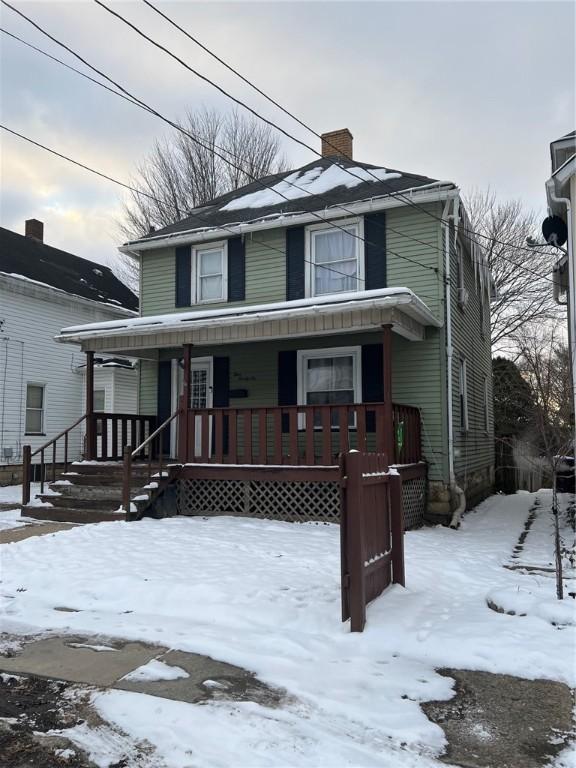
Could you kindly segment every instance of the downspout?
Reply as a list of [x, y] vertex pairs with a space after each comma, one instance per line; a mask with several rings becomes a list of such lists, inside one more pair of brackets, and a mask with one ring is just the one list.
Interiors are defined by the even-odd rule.
[[[556, 197], [555, 181], [551, 178], [546, 184], [550, 198], [554, 203], [565, 206], [567, 223], [568, 281], [568, 325], [572, 389], [572, 403], [573, 411], [576, 415], [576, 314], [575, 310], [576, 298], [576, 265], [574, 261], [572, 218], [572, 207], [570, 197]], [[576, 448], [576, 426], [573, 438], [572, 453]]]
[[[451, 496], [458, 495], [460, 501], [453, 513], [450, 523], [450, 527], [457, 528], [459, 524], [460, 516], [465, 509], [466, 503], [464, 492], [456, 483], [454, 467], [453, 403], [453, 357], [452, 334], [452, 314], [450, 268], [450, 232], [449, 223], [444, 225], [445, 261], [445, 295], [446, 317], [446, 355], [447, 377], [447, 404], [448, 438], [449, 484]], [[455, 236], [457, 236], [457, 229], [459, 196], [456, 192], [445, 204], [442, 217], [445, 222], [452, 218], [455, 229]], [[452, 202], [453, 212], [448, 213]]]

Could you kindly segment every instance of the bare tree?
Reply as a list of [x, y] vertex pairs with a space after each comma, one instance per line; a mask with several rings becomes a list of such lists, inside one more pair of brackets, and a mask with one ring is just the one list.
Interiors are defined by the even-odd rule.
[[556, 488], [556, 478], [560, 467], [565, 461], [565, 455], [569, 452], [573, 457], [572, 428], [574, 416], [572, 409], [570, 362], [568, 347], [558, 326], [544, 327], [538, 324], [524, 326], [516, 332], [514, 340], [518, 350], [518, 368], [531, 387], [534, 399], [534, 406], [531, 418], [537, 438], [540, 458], [544, 461], [550, 475], [553, 479], [553, 492], [552, 511], [554, 519], [557, 597], [563, 599], [562, 558], [562, 546], [559, 529], [559, 512]]
[[551, 279], [552, 266], [559, 256], [556, 248], [538, 248], [533, 251], [527, 249], [526, 238], [531, 237], [540, 240], [538, 215], [533, 211], [526, 211], [519, 200], [498, 201], [494, 192], [489, 191], [475, 191], [466, 199], [466, 206], [470, 217], [472, 229], [485, 237], [477, 239], [487, 256], [496, 289], [496, 297], [491, 304], [492, 344], [494, 353], [509, 353], [515, 350], [515, 336], [526, 323], [545, 322], [558, 318], [564, 310], [553, 301]]
[[[131, 192], [129, 201], [123, 205], [122, 218], [118, 222], [122, 238], [130, 240], [143, 236], [153, 228], [158, 229], [185, 218], [191, 210], [221, 195], [238, 188], [257, 178], [286, 170], [287, 163], [280, 153], [280, 141], [269, 126], [264, 125], [251, 116], [247, 117], [236, 112], [221, 113], [213, 109], [203, 108], [188, 113], [180, 125], [186, 132], [199, 138], [201, 145], [176, 129], [167, 137], [156, 141], [151, 152], [138, 167], [131, 183], [144, 193]], [[133, 286], [137, 283], [137, 267], [132, 259], [126, 258], [119, 267], [122, 277]]]

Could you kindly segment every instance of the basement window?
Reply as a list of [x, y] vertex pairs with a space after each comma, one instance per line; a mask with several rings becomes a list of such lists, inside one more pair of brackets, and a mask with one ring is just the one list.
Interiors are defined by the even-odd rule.
[[44, 414], [45, 392], [45, 386], [38, 384], [27, 384], [26, 397], [26, 408], [25, 431], [26, 435], [40, 435], [44, 434]]

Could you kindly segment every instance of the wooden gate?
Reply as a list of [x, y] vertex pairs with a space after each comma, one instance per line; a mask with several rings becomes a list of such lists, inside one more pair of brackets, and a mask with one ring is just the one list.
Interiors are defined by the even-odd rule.
[[366, 619], [366, 605], [381, 594], [392, 583], [405, 584], [404, 567], [402, 496], [401, 478], [394, 470], [391, 475], [385, 454], [365, 453], [350, 451], [342, 457], [341, 551], [342, 577], [342, 620], [351, 619], [351, 631], [363, 631]]

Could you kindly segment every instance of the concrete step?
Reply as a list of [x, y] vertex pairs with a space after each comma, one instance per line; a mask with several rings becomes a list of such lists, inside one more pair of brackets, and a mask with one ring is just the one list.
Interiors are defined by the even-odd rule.
[[53, 483], [49, 486], [51, 490], [57, 492], [61, 497], [89, 499], [120, 499], [122, 496], [122, 487], [119, 485], [95, 485], [69, 484], [61, 485], [57, 483]]
[[95, 510], [75, 508], [38, 507], [32, 506], [24, 506], [22, 509], [23, 516], [39, 520], [45, 520], [59, 522], [84, 523], [96, 523], [108, 521], [120, 521], [125, 520], [125, 515], [121, 513], [108, 512]]
[[[90, 474], [97, 475], [123, 474], [123, 462], [101, 462], [93, 464], [83, 463], [70, 464], [68, 468], [68, 473], [77, 473], [81, 475], [86, 475]], [[132, 465], [132, 472], [148, 472], [148, 462], [134, 462]], [[153, 472], [157, 472], [157, 463], [155, 460], [152, 465]], [[163, 470], [166, 470], [166, 462], [164, 462]]]
[[95, 511], [113, 511], [119, 508], [122, 502], [120, 493], [116, 498], [112, 497], [98, 498], [84, 498], [80, 496], [63, 496], [45, 495], [40, 494], [36, 497], [42, 501], [50, 503], [54, 508], [61, 509], [91, 509]]
[[[91, 486], [96, 487], [100, 486], [104, 487], [109, 486], [113, 486], [122, 487], [123, 479], [122, 475], [112, 474], [107, 475], [101, 474], [88, 474], [86, 475], [65, 475], [61, 477], [63, 481], [67, 481], [72, 484], [78, 486]], [[132, 474], [132, 485], [143, 485], [147, 483], [148, 476], [146, 472], [136, 472]], [[63, 485], [68, 485], [64, 482]]]

